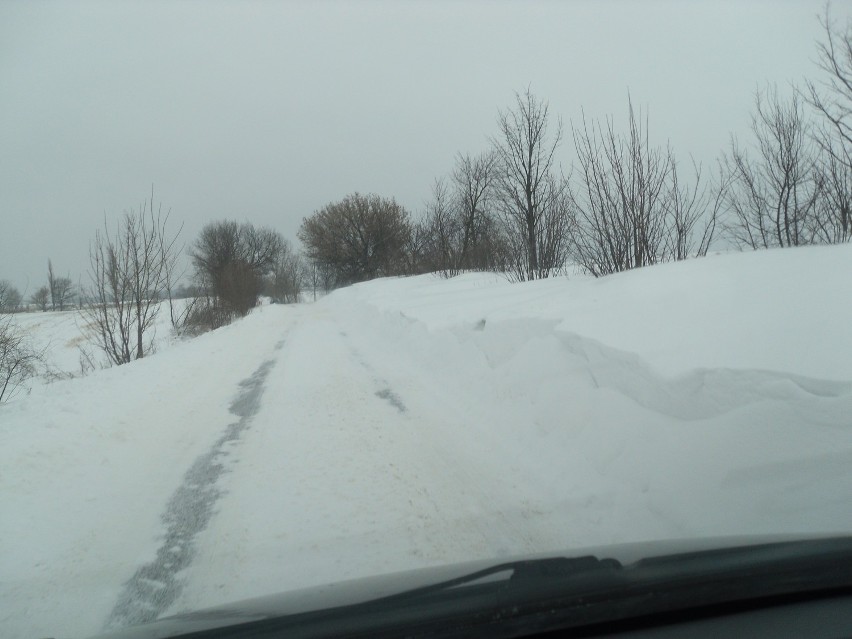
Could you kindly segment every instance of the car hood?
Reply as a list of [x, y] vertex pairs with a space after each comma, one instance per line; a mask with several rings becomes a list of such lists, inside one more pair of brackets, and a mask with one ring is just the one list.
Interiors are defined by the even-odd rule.
[[97, 639], [159, 639], [264, 620], [297, 617], [318, 611], [343, 610], [379, 600], [389, 599], [436, 585], [447, 584], [469, 575], [485, 572], [487, 576], [473, 581], [486, 582], [506, 579], [516, 565], [554, 558], [612, 560], [614, 565], [629, 566], [652, 559], [669, 561], [711, 551], [753, 548], [824, 541], [841, 542], [841, 548], [852, 557], [852, 537], [835, 535], [813, 536], [804, 537], [788, 536], [750, 536], [660, 541], [613, 545], [511, 556], [400, 572], [345, 581], [256, 598], [166, 617], [146, 624], [116, 629], [97, 635]]

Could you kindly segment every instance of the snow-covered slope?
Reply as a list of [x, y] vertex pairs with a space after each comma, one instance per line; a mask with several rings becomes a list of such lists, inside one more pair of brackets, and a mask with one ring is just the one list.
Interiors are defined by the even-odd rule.
[[115, 624], [313, 584], [426, 565], [611, 542], [746, 533], [852, 531], [852, 292], [852, 245], [729, 255], [645, 269], [598, 280], [577, 277], [513, 285], [492, 274], [470, 274], [446, 281], [433, 276], [375, 281], [337, 291], [313, 305], [261, 307], [247, 319], [127, 366], [33, 389], [32, 393], [0, 408], [0, 623], [4, 636], [78, 636]]
[[447, 281], [431, 278], [387, 280], [380, 286], [370, 282], [335, 294], [365, 302], [383, 310], [398, 311], [433, 328], [473, 325], [481, 320], [493, 321], [533, 318], [552, 320], [560, 331], [595, 339], [609, 346], [640, 355], [653, 368], [665, 374], [677, 374], [699, 367], [747, 368], [783, 371], [821, 378], [852, 380], [852, 344], [852, 277], [852, 245], [839, 245], [713, 255], [704, 259], [660, 265], [597, 279], [585, 277], [547, 279], [516, 286], [497, 275], [470, 274]]

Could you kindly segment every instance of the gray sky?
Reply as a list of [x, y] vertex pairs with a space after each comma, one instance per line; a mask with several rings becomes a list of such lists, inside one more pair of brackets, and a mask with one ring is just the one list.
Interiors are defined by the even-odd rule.
[[[512, 105], [514, 92], [530, 87], [568, 126], [585, 110], [587, 116], [615, 115], [618, 127], [625, 122], [628, 89], [635, 104], [649, 109], [652, 138], [670, 141], [683, 161], [689, 153], [711, 164], [734, 132], [745, 135], [755, 87], [767, 81], [783, 83], [817, 75], [813, 64], [822, 0], [775, 1], [397, 2], [5, 2], [0, 5], [0, 279], [10, 279], [29, 295], [45, 280], [48, 256], [60, 273], [86, 277], [89, 241], [106, 214], [109, 221], [141, 203], [154, 184], [156, 200], [171, 208], [174, 223], [184, 222], [183, 240], [190, 243], [206, 221], [229, 218], [277, 228], [295, 244], [301, 218], [355, 190], [393, 196], [416, 215], [422, 210], [434, 178], [451, 170], [456, 152], [480, 152], [494, 133], [497, 111]], [[844, 22], [852, 13], [852, 2], [834, 1], [833, 16]], [[567, 135], [559, 157], [566, 170], [573, 163], [573, 147]]]

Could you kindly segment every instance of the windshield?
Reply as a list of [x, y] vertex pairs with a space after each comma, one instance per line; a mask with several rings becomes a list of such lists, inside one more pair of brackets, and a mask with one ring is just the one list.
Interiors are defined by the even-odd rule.
[[82, 636], [253, 597], [406, 570], [552, 553], [562, 556], [612, 544], [756, 535], [798, 536], [852, 533], [852, 244], [852, 8], [849, 3], [795, 2], [569, 2], [2, 3], [0, 10], [0, 633], [5, 637]]

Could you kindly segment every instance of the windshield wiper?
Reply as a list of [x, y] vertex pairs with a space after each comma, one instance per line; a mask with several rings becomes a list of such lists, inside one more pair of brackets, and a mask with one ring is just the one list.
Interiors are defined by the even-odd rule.
[[730, 604], [762, 606], [784, 598], [804, 599], [852, 591], [852, 538], [844, 537], [738, 546], [647, 557], [626, 565], [615, 559], [586, 556], [514, 561], [500, 564], [459, 577], [360, 604], [373, 612], [392, 611], [391, 616], [409, 617], [406, 611], [419, 613], [424, 631], [432, 621], [444, 624], [454, 618], [463, 628], [477, 628], [491, 634], [496, 624], [503, 630], [522, 625], [526, 628], [580, 627], [688, 610], [697, 611]]
[[[463, 587], [484, 586], [486, 590], [498, 594], [504, 591], [539, 590], [543, 587], [552, 587], [557, 584], [562, 588], [567, 580], [587, 582], [611, 583], [612, 576], [623, 569], [622, 563], [614, 559], [588, 555], [579, 557], [554, 557], [538, 559], [512, 561], [496, 565], [458, 577], [373, 600], [369, 604], [388, 604], [416, 600]], [[505, 572], [508, 576], [503, 579], [493, 579]]]

